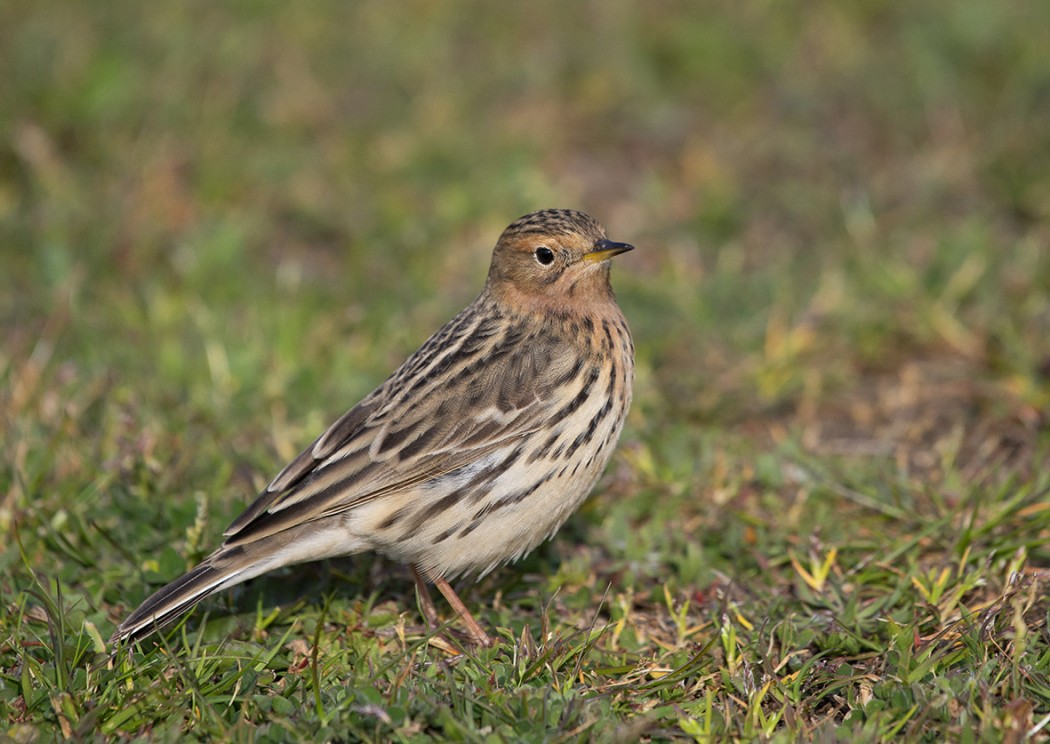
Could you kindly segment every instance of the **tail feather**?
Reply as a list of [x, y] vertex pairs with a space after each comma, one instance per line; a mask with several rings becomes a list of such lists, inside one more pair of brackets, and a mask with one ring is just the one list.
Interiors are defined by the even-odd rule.
[[327, 524], [309, 523], [243, 544], [227, 544], [184, 575], [158, 590], [117, 627], [109, 642], [114, 645], [130, 640], [138, 640], [178, 618], [208, 596], [283, 566], [360, 552], [366, 544], [351, 538], [338, 520]]
[[117, 644], [129, 640], [136, 640], [175, 620], [211, 594], [247, 580], [250, 576], [245, 575], [245, 565], [232, 565], [227, 561], [220, 561], [220, 554], [216, 554], [179, 578], [164, 586], [144, 601], [142, 605], [122, 622], [110, 639], [111, 644]]

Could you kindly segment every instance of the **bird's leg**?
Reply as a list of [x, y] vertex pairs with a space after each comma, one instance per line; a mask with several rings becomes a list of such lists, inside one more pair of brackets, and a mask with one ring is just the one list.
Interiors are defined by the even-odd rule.
[[[436, 577], [433, 581], [454, 611], [459, 615], [473, 644], [485, 647], [491, 646], [492, 642], [445, 579]], [[430, 630], [441, 626], [435, 607], [424, 579], [417, 569], [413, 565], [412, 572], [416, 585], [425, 620]]]
[[434, 583], [453, 609], [455, 610], [466, 627], [468, 634], [476, 645], [487, 647], [494, 645], [490, 639], [471, 614], [452, 588], [444, 578], [435, 578]]
[[441, 626], [436, 609], [425, 581], [416, 568], [413, 565], [411, 568], [413, 577], [415, 582], [424, 618], [429, 630], [434, 630]]

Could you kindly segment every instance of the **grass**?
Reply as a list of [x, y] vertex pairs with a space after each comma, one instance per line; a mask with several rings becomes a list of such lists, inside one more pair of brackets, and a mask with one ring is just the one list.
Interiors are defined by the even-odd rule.
[[[701, 6], [673, 0], [648, 6], [531, 4], [517, 9], [425, 3], [170, 5], [7, 2], [0, 11], [0, 442], [0, 719], [9, 740], [542, 740], [1045, 740], [1050, 730], [1050, 209], [1050, 70], [1045, 63], [1050, 7], [1038, 2]], [[636, 402], [617, 457], [589, 503], [529, 559], [462, 588], [466, 602], [501, 641], [491, 650], [462, 649], [455, 633], [426, 633], [407, 570], [371, 555], [294, 568], [209, 601], [168, 633], [107, 665], [108, 633], [150, 591], [210, 552], [225, 526], [279, 467], [479, 291], [497, 232], [517, 215], [543, 206], [583, 207], [640, 249], [618, 263], [613, 280], [638, 344]]]

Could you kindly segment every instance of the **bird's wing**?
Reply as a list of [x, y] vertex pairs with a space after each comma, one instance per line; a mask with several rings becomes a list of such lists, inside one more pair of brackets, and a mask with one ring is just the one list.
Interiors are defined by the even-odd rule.
[[385, 383], [331, 425], [312, 445], [291, 462], [256, 500], [226, 531], [227, 543], [251, 541], [296, 525], [340, 513], [385, 495], [405, 491], [427, 481], [471, 465], [492, 452], [546, 425], [557, 406], [551, 398], [553, 391], [581, 375], [593, 374], [569, 347], [550, 338], [530, 339], [510, 328], [492, 329], [493, 323], [473, 319], [466, 329], [452, 327], [463, 319], [459, 315], [415, 353]]

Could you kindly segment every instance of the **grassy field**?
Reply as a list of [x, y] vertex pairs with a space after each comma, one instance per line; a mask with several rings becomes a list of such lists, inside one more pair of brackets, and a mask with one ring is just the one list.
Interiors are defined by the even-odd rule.
[[[317, 741], [850, 740], [1019, 741], [1050, 736], [1050, 4], [1020, 0], [925, 3], [529, 3], [74, 3], [14, 1], [0, 7], [0, 740]], [[493, 649], [464, 650], [454, 621], [446, 633], [426, 633], [408, 570], [372, 555], [288, 569], [211, 600], [166, 634], [107, 664], [109, 633], [146, 595], [215, 548], [226, 525], [282, 465], [480, 290], [495, 237], [517, 215], [547, 206], [583, 208], [639, 249], [618, 261], [612, 278], [638, 346], [635, 404], [616, 459], [593, 496], [549, 544], [460, 593], [499, 642]]]

